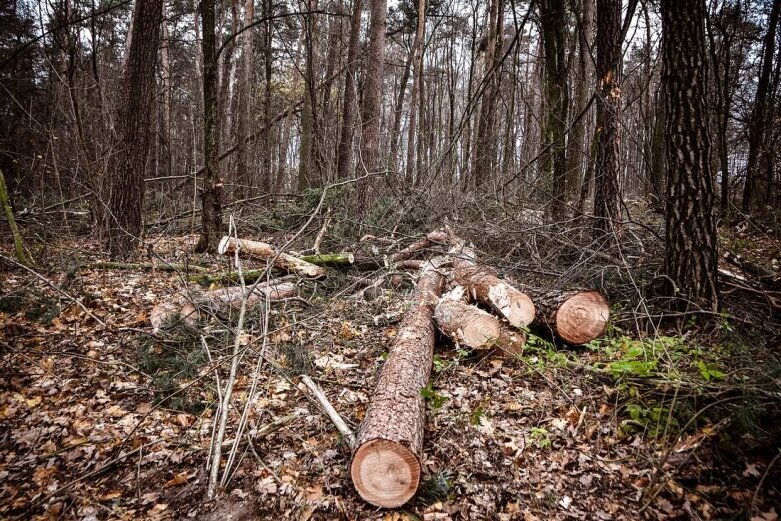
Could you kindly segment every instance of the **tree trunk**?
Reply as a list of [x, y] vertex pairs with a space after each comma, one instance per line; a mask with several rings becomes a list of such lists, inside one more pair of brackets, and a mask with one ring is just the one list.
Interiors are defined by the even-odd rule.
[[220, 177], [217, 145], [219, 124], [218, 119], [217, 65], [215, 27], [215, 0], [201, 0], [202, 34], [203, 32], [202, 49], [204, 70], [203, 79], [204, 109], [203, 113], [204, 159], [205, 171], [201, 192], [202, 214], [201, 233], [195, 249], [199, 252], [213, 251], [216, 247], [222, 232], [222, 210], [221, 206], [222, 184]]
[[27, 257], [24, 252], [23, 242], [14, 217], [12, 208], [10, 204], [8, 191], [3, 172], [0, 169], [0, 204], [3, 210], [12, 235], [12, 239], [14, 244], [15, 256], [20, 263], [27, 263]]
[[744, 188], [742, 203], [742, 210], [745, 214], [750, 212], [754, 203], [755, 192], [763, 193], [763, 201], [771, 187], [761, 185], [763, 179], [760, 171], [762, 154], [767, 153], [763, 149], [769, 134], [767, 116], [769, 110], [768, 97], [776, 40], [776, 32], [781, 14], [781, 0], [774, 0], [768, 23], [768, 28], [763, 41], [763, 57], [757, 86], [754, 106], [749, 125], [749, 148], [747, 161], [746, 180]]
[[[593, 34], [594, 0], [582, 0], [582, 12], [578, 34], [578, 73], [574, 88], [574, 115], [580, 114], [585, 108], [590, 98], [591, 70], [591, 44]], [[579, 189], [581, 185], [584, 171], [583, 165], [588, 163], [590, 145], [586, 141], [586, 134], [589, 118], [584, 115], [574, 126], [568, 142], [566, 194], [568, 201], [576, 201], [580, 193]]]
[[502, 46], [503, 12], [502, 0], [491, 0], [489, 30], [485, 59], [485, 74], [487, 86], [484, 92], [478, 118], [478, 123], [473, 160], [473, 175], [475, 186], [479, 187], [488, 180], [493, 168], [495, 144], [494, 128], [495, 124], [496, 101], [499, 91], [499, 86], [501, 75], [498, 66]]
[[393, 126], [391, 132], [391, 140], [388, 164], [388, 169], [393, 172], [400, 173], [399, 164], [399, 152], [398, 154], [401, 123], [403, 110], [403, 105], [411, 68], [414, 56], [412, 50], [410, 50], [402, 73], [399, 90], [394, 111]]
[[[412, 50], [414, 71], [412, 88], [410, 98], [410, 107], [408, 129], [407, 158], [406, 165], [406, 186], [413, 186], [415, 179], [415, 150], [416, 136], [418, 132], [418, 109], [417, 105], [422, 98], [421, 94], [421, 90], [423, 59], [423, 41], [425, 34], [426, 0], [418, 0], [417, 23], [416, 32]], [[417, 171], [418, 175], [420, 175], [420, 170]]]
[[358, 66], [358, 53], [361, 23], [362, 0], [353, 0], [353, 13], [349, 38], [342, 112], [342, 122], [339, 143], [337, 153], [337, 179], [342, 180], [350, 177], [352, 168], [352, 154], [354, 126], [355, 82]]
[[597, 135], [595, 169], [594, 215], [596, 219], [595, 227], [602, 235], [609, 235], [611, 243], [615, 241], [619, 232], [620, 210], [620, 181], [621, 103], [621, 20], [622, 0], [597, 0], [597, 55], [596, 70], [600, 88], [597, 97]]
[[109, 193], [107, 226], [108, 248], [113, 257], [124, 257], [132, 252], [142, 231], [142, 217], [145, 169], [149, 142], [152, 104], [155, 91], [155, 69], [163, 7], [162, 0], [138, 0], [134, 10], [131, 39], [126, 65], [122, 79], [121, 99], [117, 115], [117, 137], [115, 161], [110, 162], [111, 183]]
[[566, 157], [565, 136], [568, 114], [569, 99], [567, 84], [567, 71], [565, 55], [566, 49], [566, 13], [563, 0], [540, 0], [540, 18], [541, 32], [544, 48], [546, 113], [544, 119], [543, 141], [540, 146], [549, 147], [542, 157], [543, 176], [547, 179], [546, 185], [550, 188], [551, 202], [548, 208], [549, 216], [554, 219], [564, 218], [566, 186]]
[[[384, 54], [387, 8], [387, 0], [371, 0], [370, 29], [364, 87], [362, 114], [361, 156], [363, 168], [369, 173], [374, 173], [381, 170], [380, 153], [380, 141], [383, 93], [384, 71]], [[370, 180], [361, 180], [358, 185], [356, 191], [358, 212], [363, 212], [366, 208]]]
[[445, 281], [434, 265], [428, 264], [422, 270], [413, 299], [413, 305], [407, 313], [393, 342], [357, 436], [357, 441], [351, 464], [351, 476], [355, 487], [364, 500], [379, 507], [396, 508], [406, 503], [416, 492], [420, 482], [426, 404], [420, 390], [428, 385], [432, 365], [435, 337], [432, 315]]
[[438, 326], [442, 333], [459, 345], [473, 349], [480, 350], [496, 348], [511, 353], [519, 353], [527, 338], [524, 333], [517, 331], [511, 331], [506, 327], [493, 315], [477, 307], [464, 302], [465, 291], [463, 287], [457, 286], [453, 290], [441, 297], [435, 309], [434, 316]]
[[558, 290], [545, 291], [524, 286], [520, 286], [523, 292], [529, 295], [534, 303], [537, 313], [531, 327], [548, 331], [554, 336], [572, 345], [578, 345], [587, 343], [598, 338], [605, 332], [610, 312], [609, 303], [601, 293], [591, 290], [587, 291], [575, 290], [564, 291]]
[[[253, 31], [249, 30], [243, 33], [241, 71], [239, 90], [239, 99], [237, 113], [237, 130], [236, 134], [237, 145], [236, 176], [237, 182], [240, 186], [240, 193], [245, 197], [249, 192], [249, 188], [254, 184], [254, 180], [249, 177], [249, 150], [245, 141], [250, 134], [252, 122], [253, 98], [252, 94], [254, 63], [254, 48]], [[254, 20], [254, 0], [245, 0], [243, 26], [247, 27]], [[267, 171], [262, 175], [268, 175]]]
[[244, 254], [261, 258], [274, 260], [274, 266], [284, 270], [288, 272], [311, 278], [319, 278], [325, 276], [325, 270], [320, 266], [315, 265], [288, 254], [276, 250], [270, 245], [262, 242], [240, 239], [238, 240], [232, 237], [224, 236], [220, 241], [216, 252], [222, 255], [234, 255], [238, 247], [240, 255]]
[[[248, 294], [239, 286], [214, 290], [204, 293], [196, 299], [196, 303], [202, 306], [206, 305], [215, 307], [219, 309], [229, 308], [238, 309], [241, 305], [244, 296], [247, 295], [247, 309], [251, 308], [260, 304], [266, 300], [277, 301], [295, 297], [298, 289], [294, 283], [271, 280], [267, 283], [258, 284], [253, 292]], [[180, 296], [156, 305], [150, 313], [150, 323], [156, 329], [161, 328], [176, 318], [192, 325], [196, 323], [199, 317], [197, 306], [187, 298]]]
[[459, 266], [457, 262], [453, 277], [456, 283], [464, 287], [471, 299], [487, 306], [507, 319], [510, 324], [517, 328], [523, 328], [529, 325], [535, 318], [535, 305], [528, 296], [505, 281], [500, 279], [487, 268], [473, 265]]
[[718, 266], [716, 223], [714, 208], [714, 190], [710, 167], [710, 143], [707, 126], [706, 89], [707, 78], [704, 24], [706, 9], [704, 0], [681, 2], [674, 0], [662, 0], [661, 9], [663, 27], [664, 69], [663, 82], [667, 104], [666, 109], [667, 183], [665, 272], [675, 286], [676, 292], [717, 312], [718, 298], [717, 284]]

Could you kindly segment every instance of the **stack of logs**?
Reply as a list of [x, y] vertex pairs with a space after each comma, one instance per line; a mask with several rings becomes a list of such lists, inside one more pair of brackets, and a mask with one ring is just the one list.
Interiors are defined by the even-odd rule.
[[393, 342], [357, 436], [351, 463], [351, 476], [355, 487], [363, 499], [376, 506], [395, 509], [414, 497], [420, 482], [422, 449], [425, 420], [425, 404], [421, 391], [429, 381], [435, 343], [434, 325], [457, 344], [476, 350], [496, 350], [517, 355], [525, 343], [527, 326], [547, 329], [555, 336], [569, 344], [584, 344], [603, 335], [609, 316], [609, 304], [598, 291], [542, 291], [510, 284], [490, 269], [478, 264], [474, 252], [450, 233], [447, 242], [450, 247], [449, 255], [426, 261], [420, 269], [413, 305], [407, 313]]
[[[296, 276], [315, 279], [325, 276], [324, 265], [377, 269], [390, 266], [419, 271], [412, 305], [406, 313], [390, 349], [362, 423], [356, 435], [351, 463], [351, 476], [355, 487], [364, 500], [379, 507], [396, 508], [413, 498], [419, 486], [425, 421], [425, 404], [421, 390], [428, 385], [435, 346], [435, 327], [457, 344], [471, 349], [493, 351], [513, 355], [522, 351], [528, 328], [544, 330], [566, 343], [575, 345], [588, 343], [604, 333], [609, 316], [609, 304], [601, 292], [590, 290], [541, 290], [508, 282], [487, 267], [479, 264], [473, 250], [447, 228], [432, 232], [403, 250], [381, 257], [356, 257], [345, 253], [298, 257], [278, 251], [266, 243], [224, 237], [218, 251], [225, 255], [248, 255], [267, 260], [269, 266]], [[296, 294], [296, 285], [283, 278], [250, 285], [207, 292], [201, 299], [217, 305], [237, 306], [246, 297], [247, 305], [290, 298]], [[152, 311], [152, 323], [157, 327], [175, 313], [191, 317], [197, 309], [189, 299], [181, 299], [159, 305]], [[426, 260], [411, 260], [416, 254], [434, 246], [442, 247], [448, 253]]]

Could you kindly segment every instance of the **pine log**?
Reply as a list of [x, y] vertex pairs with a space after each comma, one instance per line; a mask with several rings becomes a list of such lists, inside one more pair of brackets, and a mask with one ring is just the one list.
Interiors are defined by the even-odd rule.
[[364, 270], [370, 270], [386, 268], [403, 262], [402, 269], [414, 269], [415, 262], [408, 263], [409, 259], [418, 253], [437, 244], [441, 244], [446, 245], [450, 243], [450, 237], [446, 230], [440, 229], [428, 233], [427, 235], [405, 248], [397, 252], [383, 256], [377, 252], [373, 254], [367, 254], [359, 256], [355, 261], [354, 266], [359, 269]]
[[234, 255], [238, 246], [240, 255], [242, 252], [248, 255], [260, 257], [266, 259], [274, 259], [274, 266], [290, 273], [294, 273], [304, 277], [313, 278], [325, 277], [325, 271], [323, 267], [315, 265], [283, 252], [279, 252], [270, 245], [262, 242], [242, 239], [236, 239], [225, 235], [221, 240], [218, 246], [218, 253], [222, 255]]
[[331, 266], [338, 267], [351, 266], [355, 261], [355, 256], [351, 253], [344, 252], [340, 253], [320, 254], [301, 256], [300, 259], [302, 260], [318, 266]]
[[[241, 287], [230, 287], [206, 292], [197, 298], [195, 303], [181, 295], [157, 305], [153, 308], [150, 314], [150, 322], [155, 329], [160, 328], [173, 318], [178, 316], [184, 323], [195, 325], [199, 317], [197, 305], [212, 305], [219, 309], [227, 307], [236, 308], [240, 307], [244, 293]], [[297, 293], [296, 285], [291, 282], [282, 282], [273, 280], [268, 283], [259, 284], [252, 293], [247, 296], [247, 305], [248, 309], [257, 305], [268, 299], [272, 301], [277, 301], [295, 297]]]
[[473, 265], [471, 266], [458, 263], [453, 275], [454, 281], [465, 288], [470, 298], [485, 305], [507, 319], [510, 325], [520, 329], [526, 327], [533, 322], [536, 312], [535, 306], [529, 296], [517, 289], [507, 282], [497, 277], [490, 269], [480, 266]]
[[522, 332], [512, 331], [506, 327], [493, 315], [473, 305], [468, 304], [462, 300], [466, 291], [461, 286], [457, 286], [452, 291], [441, 297], [436, 307], [434, 315], [440, 331], [458, 344], [473, 349], [482, 350], [496, 348], [513, 353], [519, 352], [527, 339]]
[[375, 390], [358, 433], [356, 447], [351, 464], [351, 476], [355, 487], [363, 499], [374, 505], [387, 508], [399, 507], [413, 497], [420, 483], [422, 450], [425, 419], [425, 405], [421, 390], [427, 386], [431, 371], [435, 339], [435, 334], [432, 316], [445, 280], [432, 262], [422, 268], [414, 295], [414, 303], [405, 316], [377, 382]]
[[572, 290], [568, 291], [554, 290], [544, 291], [521, 286], [521, 289], [531, 297], [537, 309], [537, 315], [531, 327], [543, 328], [550, 331], [553, 335], [570, 344], [575, 345], [585, 344], [602, 336], [606, 329], [610, 313], [610, 308], [607, 300], [600, 292], [593, 290]]

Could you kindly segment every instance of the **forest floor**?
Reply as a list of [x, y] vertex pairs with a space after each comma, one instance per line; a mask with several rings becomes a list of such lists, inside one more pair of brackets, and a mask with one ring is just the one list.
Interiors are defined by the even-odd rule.
[[[234, 316], [214, 316], [199, 328], [180, 323], [154, 332], [148, 320], [152, 307], [184, 289], [181, 272], [88, 269], [81, 266], [100, 258], [98, 243], [62, 239], [38, 252], [38, 272], [53, 285], [27, 271], [7, 266], [0, 275], [0, 356], [3, 387], [0, 397], [0, 518], [53, 519], [340, 519], [737, 519], [776, 520], [781, 502], [781, 464], [779, 460], [779, 329], [770, 318], [761, 345], [735, 331], [752, 316], [726, 315], [705, 325], [693, 318], [644, 336], [631, 303], [614, 300], [614, 320], [605, 338], [582, 347], [557, 346], [535, 335], [517, 357], [471, 354], [439, 338], [429, 389], [423, 483], [415, 499], [397, 511], [380, 511], [363, 502], [353, 488], [349, 473], [350, 449], [318, 405], [297, 387], [297, 374], [310, 374], [352, 429], [359, 425], [411, 289], [414, 274], [383, 278], [381, 296], [368, 302], [351, 276], [333, 269], [322, 282], [300, 281], [301, 299], [272, 305], [265, 348], [258, 311], [248, 315], [233, 403], [239, 412], [246, 404], [256, 376], [256, 390], [248, 415], [250, 433], [281, 421], [277, 431], [242, 444], [228, 485], [217, 500], [206, 500], [206, 470], [218, 391], [212, 361], [230, 357]], [[195, 235], [150, 238], [152, 248], [138, 255], [142, 262], [154, 257], [226, 269], [227, 259], [192, 255]], [[746, 239], [745, 249], [762, 248], [777, 256], [780, 243]], [[226, 439], [232, 439], [238, 415], [229, 424]]]

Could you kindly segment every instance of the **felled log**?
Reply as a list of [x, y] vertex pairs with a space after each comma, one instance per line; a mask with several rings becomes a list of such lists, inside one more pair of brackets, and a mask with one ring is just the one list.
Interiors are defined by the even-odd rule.
[[87, 264], [83, 267], [86, 269], [112, 270], [128, 270], [151, 271], [187, 272], [208, 273], [208, 268], [199, 265], [178, 263], [155, 262], [141, 263], [133, 263], [110, 261], [100, 261]]
[[[383, 256], [378, 254], [372, 255], [361, 255], [355, 261], [355, 267], [365, 270], [385, 268], [408, 260], [416, 254], [437, 244], [449, 244], [450, 238], [449, 234], [443, 229], [439, 229], [428, 233], [428, 234], [412, 244], [397, 252]], [[413, 269], [414, 263], [404, 265], [404, 269]]]
[[463, 299], [465, 292], [464, 287], [458, 286], [440, 298], [433, 315], [441, 332], [460, 345], [474, 349], [481, 350], [496, 348], [512, 353], [516, 353], [520, 351], [526, 340], [525, 334], [519, 331], [511, 331], [509, 327], [503, 327], [502, 323], [493, 315], [473, 305], [466, 303]]
[[[162, 302], [154, 307], [150, 314], [150, 322], [155, 329], [160, 328], [176, 315], [185, 323], [193, 325], [199, 320], [197, 306], [187, 298], [180, 295], [171, 300]], [[278, 301], [297, 296], [297, 288], [293, 282], [272, 281], [268, 283], [258, 284], [252, 292], [247, 295], [247, 307], [251, 308], [261, 303], [267, 299], [273, 301]], [[211, 305], [219, 309], [228, 307], [239, 308], [245, 294], [241, 287], [229, 287], [206, 292], [196, 298], [196, 304], [201, 305]]]
[[427, 385], [431, 371], [435, 338], [432, 316], [445, 280], [432, 261], [422, 268], [413, 299], [414, 303], [407, 313], [392, 344], [364, 418], [357, 435], [356, 446], [351, 463], [351, 476], [355, 487], [363, 499], [374, 505], [387, 508], [399, 507], [413, 497], [419, 485], [422, 467], [421, 460], [425, 419], [425, 403], [420, 391]]
[[554, 290], [544, 291], [521, 286], [522, 290], [531, 296], [538, 312], [531, 326], [551, 331], [553, 335], [570, 344], [578, 345], [587, 343], [600, 337], [605, 331], [610, 313], [610, 308], [607, 300], [600, 292], [592, 290], [572, 290], [568, 291]]
[[324, 268], [283, 252], [279, 252], [270, 245], [262, 242], [242, 239], [236, 239], [225, 235], [221, 240], [218, 246], [218, 253], [222, 255], [231, 255], [235, 254], [237, 248], [245, 254], [266, 259], [274, 259], [274, 266], [287, 272], [310, 278], [319, 278], [325, 276], [325, 272]]
[[352, 253], [342, 252], [341, 253], [319, 254], [301, 256], [300, 260], [319, 266], [326, 266], [343, 267], [352, 265], [355, 261], [355, 257]]
[[781, 289], [781, 275], [774, 272], [759, 265], [746, 260], [741, 255], [730, 252], [725, 252], [724, 259], [730, 264], [741, 269], [745, 273], [756, 277], [759, 283], [772, 289]]
[[455, 282], [465, 288], [470, 298], [487, 306], [506, 318], [511, 325], [517, 328], [524, 328], [533, 322], [536, 312], [535, 306], [530, 297], [507, 282], [497, 277], [493, 271], [488, 268], [482, 266], [462, 264], [454, 270], [453, 278]]

